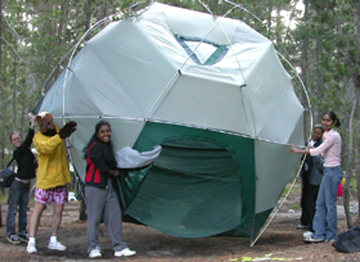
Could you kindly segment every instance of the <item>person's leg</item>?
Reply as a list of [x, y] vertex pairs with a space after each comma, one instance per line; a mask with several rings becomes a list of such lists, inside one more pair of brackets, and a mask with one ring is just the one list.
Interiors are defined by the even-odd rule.
[[34, 193], [35, 197], [35, 205], [32, 213], [30, 218], [29, 229], [29, 239], [26, 251], [27, 250], [28, 253], [37, 253], [36, 242], [35, 238], [39, 225], [41, 216], [46, 207], [50, 200], [51, 202], [52, 195], [51, 191], [42, 189], [36, 188]]
[[89, 186], [85, 186], [85, 195], [87, 215], [87, 231], [88, 247], [87, 252], [90, 253], [94, 249], [100, 249], [100, 244], [98, 239], [99, 233], [99, 225], [101, 220], [106, 199], [106, 190], [100, 188]]
[[17, 212], [17, 208], [21, 194], [21, 189], [19, 188], [20, 184], [20, 182], [16, 180], [13, 180], [13, 182], [9, 188], [9, 203], [7, 216], [6, 225], [6, 230], [5, 234], [8, 236], [17, 234], [16, 233], [15, 226], [15, 217]]
[[114, 251], [120, 251], [126, 248], [127, 246], [123, 239], [122, 226], [122, 216], [120, 208], [118, 199], [110, 181], [106, 190], [107, 192], [106, 204], [105, 202], [104, 214], [103, 217], [112, 242]]
[[68, 191], [66, 185], [65, 186], [61, 186], [54, 188], [50, 190], [52, 192], [53, 196], [52, 200], [53, 206], [53, 214], [51, 230], [51, 234], [48, 246], [48, 249], [62, 251], [66, 251], [67, 247], [60, 243], [57, 238], [58, 230], [62, 220], [62, 215], [64, 207], [64, 205], [68, 200]]
[[326, 212], [327, 212], [325, 204], [325, 199], [326, 193], [329, 189], [331, 180], [330, 175], [328, 168], [325, 168], [323, 178], [321, 182], [317, 199], [316, 204], [316, 211], [315, 216], [313, 220], [313, 227], [314, 233], [312, 237], [316, 239], [318, 239], [325, 240], [326, 232]]
[[51, 232], [51, 236], [57, 236], [58, 230], [61, 223], [62, 217], [62, 213], [64, 208], [64, 204], [54, 204], [54, 210], [52, 222]]
[[30, 218], [29, 229], [29, 236], [33, 238], [35, 238], [38, 228], [40, 221], [41, 216], [47, 205], [39, 202], [35, 202], [35, 205], [32, 213]]
[[301, 206], [302, 210], [301, 213], [300, 222], [302, 226], [309, 226], [310, 223], [308, 211], [308, 204], [307, 200], [309, 192], [309, 180], [307, 176], [307, 173], [305, 173], [303, 178], [302, 179], [302, 183], [301, 202]]
[[35, 238], [38, 228], [40, 221], [41, 216], [46, 207], [46, 204], [38, 202], [35, 202], [35, 206], [33, 210], [33, 213], [31, 214], [29, 226], [29, 240], [27, 245], [27, 249], [26, 249], [28, 253], [37, 253], [38, 251], [36, 247], [36, 242]]
[[342, 179], [343, 177], [343, 173], [341, 167], [339, 166], [340, 167], [335, 167], [329, 168], [331, 175], [331, 180], [325, 198], [327, 210], [326, 223], [327, 223], [326, 232], [326, 238], [327, 240], [331, 240], [335, 239], [337, 231], [337, 195], [338, 185]]
[[30, 184], [22, 183], [21, 184], [21, 191], [22, 191], [19, 203], [19, 222], [18, 220], [19, 226], [18, 235], [21, 236], [23, 236], [27, 234], [27, 209], [29, 198]]
[[309, 229], [307, 230], [314, 232], [313, 227], [313, 221], [315, 216], [316, 210], [316, 203], [319, 190], [319, 186], [317, 186], [309, 185], [309, 189], [308, 193], [307, 204], [309, 218], [311, 222], [309, 224]]

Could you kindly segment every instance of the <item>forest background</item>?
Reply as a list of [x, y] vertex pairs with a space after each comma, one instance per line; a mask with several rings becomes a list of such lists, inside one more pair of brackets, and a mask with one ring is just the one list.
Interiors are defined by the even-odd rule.
[[[306, 135], [305, 139], [309, 139], [311, 122], [310, 112], [313, 116], [313, 123], [320, 123], [323, 112], [331, 110], [336, 112], [342, 123], [339, 129], [343, 139], [342, 165], [347, 177], [344, 198], [345, 211], [347, 215], [349, 228], [353, 225], [348, 206], [350, 177], [356, 178], [360, 187], [360, 114], [358, 109], [360, 100], [360, 0], [232, 0], [159, 0], [158, 2], [179, 6], [204, 12], [211, 12], [217, 16], [225, 16], [240, 19], [274, 42], [276, 48], [294, 67], [290, 67], [283, 58], [285, 67], [293, 77], [299, 75], [302, 81], [294, 81], [294, 88], [305, 109], [304, 131]], [[3, 168], [11, 158], [12, 147], [9, 141], [9, 136], [14, 129], [26, 135], [28, 123], [27, 113], [34, 108], [66, 65], [68, 56], [72, 48], [90, 27], [99, 20], [111, 14], [120, 14], [112, 19], [120, 19], [131, 15], [135, 10], [144, 7], [152, 1], [117, 0], [0, 0], [0, 167]], [[360, 200], [360, 191], [358, 187], [356, 197]], [[311, 103], [310, 109], [306, 93]]]

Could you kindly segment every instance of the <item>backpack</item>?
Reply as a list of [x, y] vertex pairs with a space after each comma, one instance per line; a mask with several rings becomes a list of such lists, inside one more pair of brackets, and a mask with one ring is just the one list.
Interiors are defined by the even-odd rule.
[[12, 171], [9, 167], [14, 159], [12, 159], [9, 163], [6, 168], [0, 171], [0, 187], [10, 187], [11, 184], [14, 179], [16, 174]]
[[343, 252], [349, 253], [356, 252], [360, 251], [360, 226], [356, 226], [336, 236], [333, 245], [338, 251]]

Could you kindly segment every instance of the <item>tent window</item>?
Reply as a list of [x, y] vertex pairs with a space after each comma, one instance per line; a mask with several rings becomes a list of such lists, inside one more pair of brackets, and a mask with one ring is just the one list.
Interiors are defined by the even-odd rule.
[[200, 65], [212, 65], [220, 61], [226, 54], [228, 50], [228, 46], [224, 45], [216, 44], [216, 43], [199, 38], [193, 37], [186, 37], [175, 35], [175, 37], [177, 40], [194, 62]]

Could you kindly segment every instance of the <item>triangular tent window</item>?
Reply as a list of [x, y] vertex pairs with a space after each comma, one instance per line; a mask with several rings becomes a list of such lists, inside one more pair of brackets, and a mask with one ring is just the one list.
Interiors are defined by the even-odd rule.
[[224, 45], [217, 44], [200, 38], [192, 37], [186, 37], [175, 35], [175, 37], [180, 44], [185, 50], [195, 63], [202, 65], [212, 65], [220, 61], [224, 57], [228, 50], [228, 46]]

